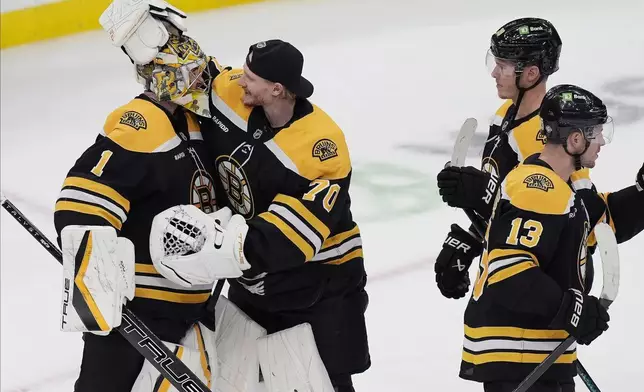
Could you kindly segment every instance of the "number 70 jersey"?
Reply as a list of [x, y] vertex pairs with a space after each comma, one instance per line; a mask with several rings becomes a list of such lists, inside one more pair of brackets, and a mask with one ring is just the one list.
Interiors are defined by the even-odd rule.
[[[212, 119], [203, 120], [204, 138], [214, 153], [215, 165], [221, 185], [217, 195], [218, 200], [246, 218], [249, 228], [243, 251], [252, 267], [244, 276], [231, 284], [232, 290], [242, 285], [252, 295], [247, 299], [259, 306], [263, 303], [272, 307], [307, 305], [316, 300], [326, 285], [329, 274], [359, 281], [364, 277], [361, 234], [352, 217], [349, 190], [352, 168], [348, 149], [343, 132], [325, 112], [305, 99], [296, 99], [292, 119], [282, 127], [273, 129], [261, 106], [250, 107], [243, 105], [244, 90], [237, 82], [243, 71], [225, 69], [214, 79], [210, 107]], [[290, 304], [280, 305], [280, 297]]]

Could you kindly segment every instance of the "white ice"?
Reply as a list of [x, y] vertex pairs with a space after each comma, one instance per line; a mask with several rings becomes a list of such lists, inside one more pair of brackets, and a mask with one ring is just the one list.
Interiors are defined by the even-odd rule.
[[[398, 0], [328, 0], [271, 2], [193, 15], [188, 20], [189, 33], [200, 41], [204, 49], [225, 63], [240, 67], [250, 44], [275, 36], [292, 42], [306, 54], [305, 74], [315, 85], [314, 102], [330, 113], [347, 134], [355, 170], [352, 193], [356, 219], [362, 227], [371, 301], [367, 313], [373, 367], [365, 373], [354, 377], [357, 391], [482, 391], [481, 386], [458, 378], [462, 338], [462, 316], [466, 301], [445, 300], [434, 284], [433, 263], [451, 222], [466, 223], [465, 215], [438, 202], [434, 176], [448, 158], [455, 131], [467, 116], [479, 119], [478, 138], [485, 138], [487, 121], [501, 103], [483, 62], [491, 34], [506, 21], [522, 16], [539, 16], [553, 21], [564, 40], [561, 68], [548, 83], [572, 83], [584, 86], [606, 100], [616, 120], [615, 142], [603, 148], [593, 179], [601, 190], [610, 191], [631, 185], [644, 157], [644, 32], [641, 25], [644, 8], [642, 0], [490, 1], [462, 0]], [[55, 238], [52, 220], [54, 203], [68, 168], [85, 148], [91, 144], [109, 112], [139, 94], [128, 59], [99, 31], [1, 51], [1, 188], [51, 239]], [[78, 369], [82, 346], [79, 335], [58, 332], [61, 267], [4, 211], [1, 215], [1, 379], [3, 392], [71, 391]], [[622, 275], [620, 294], [611, 309], [611, 329], [590, 346], [579, 348], [581, 360], [604, 391], [641, 391], [641, 328], [644, 291], [640, 282], [644, 274], [644, 233], [620, 247]], [[473, 148], [469, 163], [476, 166], [481, 147]]]

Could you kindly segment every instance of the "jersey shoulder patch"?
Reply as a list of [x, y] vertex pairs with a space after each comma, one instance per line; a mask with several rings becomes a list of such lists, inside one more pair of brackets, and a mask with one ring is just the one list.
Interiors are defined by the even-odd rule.
[[113, 111], [107, 118], [104, 127], [104, 135], [124, 149], [135, 152], [148, 153], [168, 151], [178, 145], [180, 141], [168, 117], [164, 111], [152, 103], [142, 99], [135, 98], [127, 104]]
[[318, 178], [339, 179], [346, 177], [351, 170], [351, 162], [344, 134], [337, 124], [320, 108], [313, 104], [313, 111], [279, 132], [267, 145], [272, 152], [290, 169], [310, 180]]
[[529, 164], [520, 164], [508, 174], [502, 185], [502, 198], [506, 199], [513, 205], [522, 210], [535, 212], [540, 214], [555, 215], [563, 215], [569, 213], [575, 201], [575, 194], [565, 181], [550, 169], [542, 166]]

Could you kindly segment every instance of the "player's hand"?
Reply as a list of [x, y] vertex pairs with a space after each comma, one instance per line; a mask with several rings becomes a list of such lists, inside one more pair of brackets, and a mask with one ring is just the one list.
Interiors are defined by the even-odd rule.
[[482, 244], [471, 235], [456, 224], [453, 224], [441, 251], [438, 256], [435, 265], [436, 281], [441, 294], [447, 298], [459, 299], [463, 297], [468, 293], [470, 284], [469, 273], [469, 268], [474, 258], [480, 255], [482, 251]]
[[[439, 193], [442, 197], [443, 201], [452, 207], [465, 208], [473, 209], [478, 212], [483, 216], [488, 216], [487, 210], [490, 210], [494, 199], [492, 194], [487, 194], [486, 190], [491, 179], [489, 174], [470, 166], [466, 167], [456, 167], [450, 166], [443, 169], [437, 176], [437, 184], [439, 189]], [[495, 184], [493, 190], [496, 191], [496, 186]]]
[[636, 184], [637, 188], [640, 192], [644, 191], [644, 164], [643, 164], [638, 173], [636, 179]]
[[581, 291], [572, 288], [564, 293], [561, 309], [557, 318], [563, 317], [563, 320], [556, 320], [560, 323], [563, 322], [564, 328], [568, 333], [576, 338], [578, 343], [584, 345], [588, 345], [608, 329], [608, 323], [610, 317], [606, 309], [602, 306], [597, 298], [593, 296], [583, 294]]

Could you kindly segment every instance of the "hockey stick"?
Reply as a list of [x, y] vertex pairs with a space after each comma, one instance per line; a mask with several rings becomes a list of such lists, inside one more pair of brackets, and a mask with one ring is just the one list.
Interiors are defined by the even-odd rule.
[[[121, 324], [117, 329], [120, 334], [144, 357], [178, 390], [184, 392], [212, 392], [155, 334], [124, 305]], [[22, 212], [5, 197], [3, 192], [0, 199], [3, 208], [17, 221], [61, 264], [63, 263], [62, 253], [39, 229], [28, 220]]]
[[[615, 236], [610, 226], [604, 223], [598, 223], [594, 230], [598, 245], [601, 254], [603, 271], [603, 282], [602, 291], [599, 298], [600, 304], [608, 309], [617, 296], [619, 287], [619, 257], [617, 243]], [[529, 374], [513, 392], [525, 392], [535, 383], [576, 340], [574, 336], [569, 336], [566, 340], [557, 346], [554, 351]], [[593, 381], [591, 385], [586, 384], [591, 392], [601, 392]], [[588, 374], [578, 361], [577, 369], [582, 368], [587, 377]], [[583, 375], [579, 375], [586, 382]]]
[[[471, 141], [476, 130], [478, 123], [475, 118], [467, 118], [461, 127], [457, 136], [450, 161], [446, 166], [463, 167]], [[485, 237], [486, 225], [476, 212], [470, 209], [463, 209], [465, 213], [468, 217], [479, 236], [479, 240], [482, 242]]]

